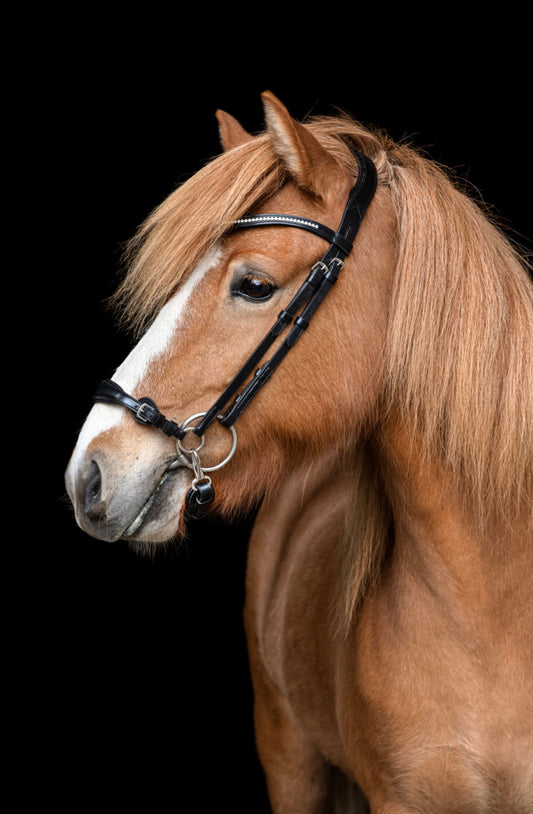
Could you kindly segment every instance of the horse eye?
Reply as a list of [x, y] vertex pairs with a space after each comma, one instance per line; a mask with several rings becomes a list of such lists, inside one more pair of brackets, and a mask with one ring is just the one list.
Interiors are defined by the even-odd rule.
[[259, 301], [263, 301], [269, 298], [275, 290], [274, 284], [264, 278], [254, 275], [248, 275], [241, 280], [238, 291], [237, 293], [250, 300]]

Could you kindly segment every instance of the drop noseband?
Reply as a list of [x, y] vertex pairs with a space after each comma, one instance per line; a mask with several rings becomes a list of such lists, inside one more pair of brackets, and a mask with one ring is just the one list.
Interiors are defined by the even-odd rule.
[[[288, 305], [279, 315], [273, 326], [216, 401], [207, 411], [188, 418], [181, 426], [165, 417], [152, 399], [145, 397], [136, 399], [127, 393], [113, 380], [104, 380], [98, 386], [94, 395], [94, 401], [117, 404], [129, 410], [138, 423], [154, 427], [177, 439], [178, 461], [192, 469], [195, 477], [186, 498], [186, 510], [191, 517], [200, 517], [207, 513], [215, 495], [211, 480], [205, 473], [224, 466], [234, 454], [237, 442], [236, 430], [233, 425], [298, 340], [336, 280], [352, 247], [359, 228], [377, 187], [377, 173], [373, 162], [365, 156], [353, 151], [358, 167], [357, 181], [351, 191], [337, 232], [314, 220], [285, 214], [269, 213], [245, 216], [234, 223], [232, 230], [273, 226], [288, 226], [303, 229], [319, 236], [330, 244], [322, 258], [313, 265], [307, 278]], [[203, 434], [216, 419], [232, 432], [232, 449], [227, 458], [215, 467], [202, 469], [198, 452], [203, 445]], [[292, 322], [292, 327], [284, 340], [266, 363], [256, 370], [256, 366], [275, 341]], [[202, 439], [196, 450], [182, 445], [185, 434], [190, 431]], [[253, 372], [253, 377], [237, 396], [237, 392]], [[193, 427], [189, 423], [199, 417], [199, 423]]]

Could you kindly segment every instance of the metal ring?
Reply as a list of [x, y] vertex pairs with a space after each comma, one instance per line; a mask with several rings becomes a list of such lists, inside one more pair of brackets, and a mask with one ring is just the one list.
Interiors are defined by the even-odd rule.
[[[233, 456], [237, 447], [237, 433], [233, 425], [227, 428], [232, 432], [232, 445], [229, 453], [224, 460], [215, 466], [207, 467], [202, 467], [202, 472], [210, 472], [218, 470], [227, 464]], [[191, 431], [195, 428], [188, 426], [191, 422], [206, 415], [206, 412], [201, 412], [191, 416], [181, 425], [181, 429], [185, 431]], [[178, 448], [183, 454], [187, 455], [187, 450], [181, 447], [179, 438], [177, 441]], [[201, 435], [202, 443], [195, 451], [201, 449], [205, 440], [205, 436]], [[192, 469], [193, 468], [192, 463], [187, 463], [187, 466]], [[216, 417], [220, 419], [224, 416], [221, 414]]]
[[[201, 435], [200, 438], [200, 442], [199, 446], [190, 448], [184, 447], [181, 442], [183, 440], [177, 437], [177, 445], [180, 452], [187, 455], [193, 452], [197, 452], [202, 449], [205, 443], [205, 436]], [[181, 428], [185, 432], [189, 432], [194, 431], [194, 427], [185, 427], [186, 422]], [[192, 417], [186, 421], [189, 421], [196, 416], [192, 416]]]

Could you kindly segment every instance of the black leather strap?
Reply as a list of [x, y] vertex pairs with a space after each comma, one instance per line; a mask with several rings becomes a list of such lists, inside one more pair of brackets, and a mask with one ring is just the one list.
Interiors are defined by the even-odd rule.
[[239, 219], [233, 224], [233, 229], [239, 229], [254, 228], [260, 226], [289, 226], [299, 228], [310, 232], [319, 236], [331, 244], [337, 245], [347, 255], [353, 245], [342, 235], [319, 222], [310, 219], [289, 215], [273, 213], [262, 213], [264, 214], [250, 215]]
[[162, 414], [153, 400], [146, 397], [136, 399], [127, 393], [115, 382], [111, 380], [104, 380], [99, 383], [94, 394], [93, 400], [108, 403], [117, 404], [126, 408], [131, 411], [135, 420], [141, 424], [154, 426], [170, 436], [182, 439], [185, 433], [174, 421], [169, 420]]
[[272, 356], [262, 367], [256, 370], [253, 378], [238, 396], [220, 420], [223, 425], [227, 427], [232, 426], [259, 390], [268, 380], [290, 350], [294, 346], [308, 326], [317, 309], [333, 285], [337, 280], [339, 273], [343, 267], [343, 262], [338, 258], [334, 258], [324, 272], [319, 284], [308, 300], [307, 304], [299, 316], [295, 318], [293, 326], [285, 339]]
[[239, 388], [246, 380], [275, 341], [292, 321], [300, 309], [319, 286], [324, 273], [324, 266], [320, 263], [316, 263], [312, 268], [307, 278], [289, 304], [278, 316], [277, 320], [236, 375], [216, 401], [206, 413], [201, 421], [197, 426], [195, 432], [200, 436], [207, 428], [223, 410], [234, 396]]

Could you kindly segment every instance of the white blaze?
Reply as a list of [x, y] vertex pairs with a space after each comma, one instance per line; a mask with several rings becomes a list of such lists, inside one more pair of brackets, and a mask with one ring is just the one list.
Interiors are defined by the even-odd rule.
[[[131, 392], [142, 378], [151, 363], [167, 349], [176, 329], [185, 317], [190, 298], [194, 290], [209, 270], [215, 266], [220, 257], [220, 249], [216, 246], [209, 251], [176, 294], [166, 303], [149, 329], [115, 372], [112, 379], [127, 392]], [[110, 404], [96, 403], [90, 412], [81, 430], [69, 467], [69, 472], [74, 474], [83, 458], [90, 443], [101, 433], [117, 425], [125, 412]]]

